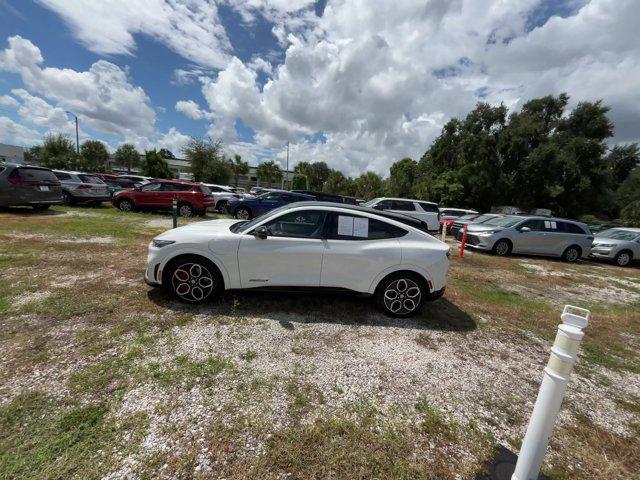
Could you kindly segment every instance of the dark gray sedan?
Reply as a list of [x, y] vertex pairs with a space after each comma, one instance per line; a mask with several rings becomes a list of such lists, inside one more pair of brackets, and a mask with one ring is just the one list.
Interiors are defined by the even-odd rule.
[[640, 228], [613, 228], [596, 233], [591, 250], [591, 256], [595, 258], [604, 259], [613, 261], [620, 266], [627, 266], [634, 260], [640, 259]]
[[62, 203], [62, 193], [59, 181], [50, 169], [36, 166], [7, 163], [0, 164], [0, 206], [4, 207], [15, 206], [28, 206], [42, 210], [54, 205]]

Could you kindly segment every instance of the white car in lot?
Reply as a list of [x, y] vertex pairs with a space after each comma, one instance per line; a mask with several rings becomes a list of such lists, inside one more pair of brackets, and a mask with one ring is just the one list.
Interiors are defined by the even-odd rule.
[[428, 229], [432, 231], [437, 231], [440, 227], [440, 219], [441, 213], [436, 203], [419, 200], [398, 198], [376, 198], [363, 204], [362, 206], [392, 212], [400, 213], [423, 221], [428, 225]]
[[230, 187], [220, 185], [210, 184], [205, 184], [211, 191], [213, 195], [215, 203], [214, 206], [215, 210], [224, 211], [229, 203], [243, 198], [243, 195], [233, 192]]
[[276, 209], [250, 221], [218, 220], [199, 222], [165, 232], [154, 239], [149, 247], [145, 280], [149, 285], [163, 287], [179, 300], [188, 303], [201, 303], [219, 296], [226, 289], [300, 289], [345, 290], [374, 296], [381, 309], [391, 316], [407, 317], [419, 312], [425, 300], [437, 299], [444, 292], [449, 265], [449, 247], [424, 231], [424, 223], [405, 216], [360, 207], [321, 202], [299, 202]]

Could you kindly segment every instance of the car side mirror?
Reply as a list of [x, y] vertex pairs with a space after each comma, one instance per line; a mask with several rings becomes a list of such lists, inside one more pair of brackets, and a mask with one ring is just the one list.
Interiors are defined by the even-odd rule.
[[269, 232], [267, 228], [268, 227], [262, 226], [260, 227], [259, 227], [254, 231], [254, 235], [259, 238], [265, 240], [268, 236]]
[[521, 234], [523, 232], [530, 232], [531, 230], [531, 228], [529, 227], [524, 227], [520, 228], [520, 230]]

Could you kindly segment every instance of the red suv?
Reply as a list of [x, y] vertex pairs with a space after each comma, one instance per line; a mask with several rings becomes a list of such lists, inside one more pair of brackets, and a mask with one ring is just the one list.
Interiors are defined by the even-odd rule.
[[129, 189], [116, 192], [112, 198], [112, 204], [122, 211], [130, 211], [136, 209], [159, 210], [171, 210], [173, 198], [176, 197], [179, 216], [189, 217], [197, 214], [204, 215], [207, 209], [214, 206], [214, 200], [211, 192], [208, 187], [202, 184], [168, 180], [156, 180], [133, 189]]

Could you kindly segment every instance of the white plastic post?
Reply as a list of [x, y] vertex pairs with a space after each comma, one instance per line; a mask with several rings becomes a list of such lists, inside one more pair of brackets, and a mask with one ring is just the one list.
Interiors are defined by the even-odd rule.
[[442, 226], [441, 239], [442, 242], [446, 242], [446, 226], [443, 224]]
[[537, 480], [554, 426], [577, 355], [580, 343], [584, 334], [583, 330], [588, 324], [590, 316], [590, 310], [566, 305], [561, 316], [562, 324], [558, 326], [558, 331], [551, 351], [551, 355], [548, 363], [544, 370], [544, 376], [523, 442], [514, 472], [511, 480]]

